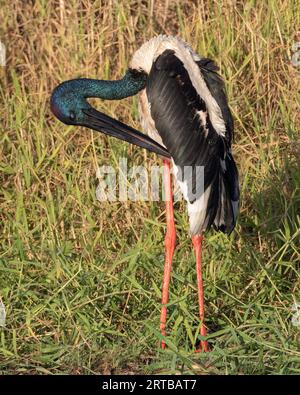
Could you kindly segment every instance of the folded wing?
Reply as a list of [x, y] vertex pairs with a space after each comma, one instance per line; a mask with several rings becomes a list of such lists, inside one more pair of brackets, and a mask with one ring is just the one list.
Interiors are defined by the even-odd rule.
[[[214, 225], [216, 229], [230, 234], [235, 224], [238, 208], [239, 193], [238, 182], [238, 173], [230, 151], [233, 128], [233, 124], [225, 93], [222, 79], [216, 72], [216, 66], [208, 58], [197, 61], [196, 75], [193, 69], [193, 80], [201, 77], [209, 91], [209, 95], [201, 93], [193, 84], [189, 72], [182, 61], [173, 50], [167, 49], [154, 61], [147, 81], [146, 90], [152, 118], [165, 146], [172, 157], [175, 165], [175, 172], [177, 180], [187, 201], [190, 220], [190, 230], [192, 234], [197, 234]], [[217, 131], [212, 122], [208, 108], [210, 99], [216, 102], [226, 128], [225, 134]]]

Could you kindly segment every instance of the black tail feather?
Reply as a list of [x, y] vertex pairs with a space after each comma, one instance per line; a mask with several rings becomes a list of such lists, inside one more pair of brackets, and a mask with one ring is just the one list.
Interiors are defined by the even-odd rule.
[[239, 190], [238, 171], [235, 163], [230, 153], [228, 153], [225, 160], [225, 169], [221, 167], [219, 175], [219, 200], [218, 209], [215, 217], [214, 224], [214, 229], [230, 234], [234, 228], [237, 220], [238, 211], [239, 207], [239, 197], [240, 193]]

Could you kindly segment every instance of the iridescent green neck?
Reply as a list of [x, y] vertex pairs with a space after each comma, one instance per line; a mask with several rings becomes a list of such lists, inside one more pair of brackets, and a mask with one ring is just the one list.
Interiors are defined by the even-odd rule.
[[119, 100], [136, 94], [145, 87], [146, 81], [146, 75], [143, 73], [134, 72], [129, 70], [122, 79], [113, 81], [100, 80], [92, 79], [88, 79], [84, 78], [75, 80], [69, 82], [69, 88], [76, 90], [77, 93], [81, 95], [85, 98], [100, 98], [104, 100]]

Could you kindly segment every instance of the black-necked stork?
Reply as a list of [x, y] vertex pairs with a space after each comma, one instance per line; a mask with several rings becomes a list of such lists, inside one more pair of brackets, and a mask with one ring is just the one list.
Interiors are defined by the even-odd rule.
[[[203, 233], [212, 226], [217, 230], [229, 234], [235, 226], [239, 204], [239, 190], [238, 171], [231, 152], [231, 145], [233, 133], [233, 121], [224, 90], [224, 84], [213, 61], [196, 54], [187, 43], [178, 38], [167, 36], [158, 36], [145, 43], [134, 54], [127, 72], [121, 80], [109, 81], [86, 79], [75, 79], [64, 82], [54, 89], [51, 99], [51, 110], [59, 120], [67, 124], [84, 126], [110, 135], [155, 152], [163, 157], [167, 229], [165, 239], [165, 259], [160, 326], [161, 333], [165, 338], [169, 282], [176, 237], [174, 219], [170, 164], [172, 162], [175, 177], [187, 202], [191, 235], [195, 252], [200, 320], [200, 335], [206, 337], [206, 328], [204, 322], [204, 306], [201, 261]], [[126, 125], [94, 109], [88, 102], [87, 98], [97, 98], [111, 100], [122, 99], [136, 94], [140, 92], [140, 107], [142, 126], [148, 133], [149, 137]], [[199, 350], [208, 351], [207, 341], [201, 339]], [[197, 167], [202, 167], [203, 171], [197, 174]], [[193, 171], [185, 173], [185, 166]], [[197, 188], [198, 183], [204, 188]], [[164, 340], [161, 347], [165, 347]]]

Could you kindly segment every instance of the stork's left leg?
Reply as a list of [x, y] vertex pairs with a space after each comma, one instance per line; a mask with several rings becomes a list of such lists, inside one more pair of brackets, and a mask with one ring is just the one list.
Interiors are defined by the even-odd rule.
[[[203, 235], [196, 235], [192, 237], [192, 240], [194, 247], [196, 259], [197, 284], [198, 290], [199, 313], [200, 317], [200, 322], [201, 326], [200, 331], [201, 336], [206, 336], [206, 328], [204, 324], [205, 313], [204, 304], [203, 280], [202, 277], [202, 247]], [[202, 351], [206, 352], [209, 351], [208, 342], [201, 340], [199, 348], [195, 351], [201, 352]]]
[[[172, 265], [173, 256], [175, 247], [176, 233], [174, 219], [173, 203], [172, 188], [172, 184], [170, 168], [170, 160], [164, 160], [164, 183], [165, 193], [166, 215], [167, 229], [165, 237], [165, 262], [163, 282], [162, 291], [162, 302], [160, 324], [160, 332], [165, 338], [166, 334], [167, 307], [166, 305], [168, 302], [168, 292], [169, 288]], [[164, 341], [161, 342], [161, 346], [164, 350], [166, 346]]]

